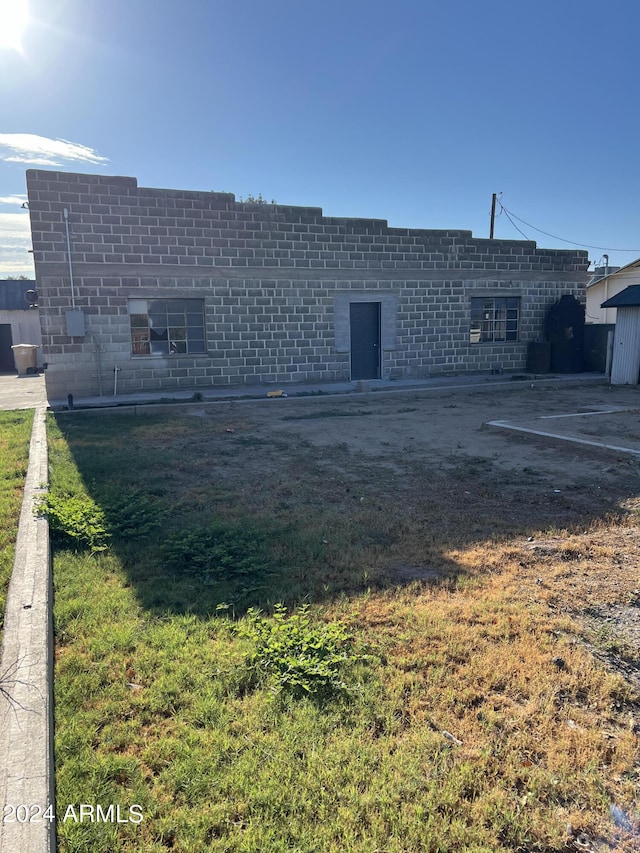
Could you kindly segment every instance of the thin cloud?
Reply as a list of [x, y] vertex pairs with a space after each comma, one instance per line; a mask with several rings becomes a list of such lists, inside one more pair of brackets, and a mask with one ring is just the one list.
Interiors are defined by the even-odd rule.
[[16, 155], [2, 158], [5, 162], [20, 163], [31, 165], [44, 166], [63, 166], [62, 162], [43, 157], [27, 156], [29, 155], [21, 156]]
[[20, 195], [0, 196], [0, 204], [14, 205], [18, 205], [20, 206], [27, 201], [27, 196], [25, 193], [24, 195]]
[[0, 278], [10, 275], [21, 274], [33, 275], [34, 270], [32, 256], [29, 252], [31, 248], [31, 234], [28, 214], [12, 213], [0, 213]]
[[79, 163], [89, 163], [95, 166], [103, 166], [108, 162], [108, 158], [98, 154], [96, 150], [80, 144], [60, 139], [52, 139], [34, 134], [12, 134], [0, 133], [0, 158], [6, 162], [20, 163], [41, 166], [60, 166]]

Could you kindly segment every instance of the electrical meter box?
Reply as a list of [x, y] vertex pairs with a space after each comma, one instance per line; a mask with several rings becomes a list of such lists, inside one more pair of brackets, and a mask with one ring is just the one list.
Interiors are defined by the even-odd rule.
[[85, 319], [84, 312], [81, 310], [72, 309], [65, 312], [66, 318], [66, 332], [68, 337], [84, 337], [86, 333], [85, 330]]

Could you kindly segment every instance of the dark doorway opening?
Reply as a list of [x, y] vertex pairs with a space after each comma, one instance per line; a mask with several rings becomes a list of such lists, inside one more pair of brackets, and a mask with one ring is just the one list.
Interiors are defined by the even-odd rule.
[[0, 372], [15, 372], [15, 365], [12, 348], [12, 342], [11, 324], [0, 324]]
[[379, 379], [380, 375], [381, 348], [380, 343], [380, 302], [352, 302], [350, 306], [351, 367], [351, 380]]

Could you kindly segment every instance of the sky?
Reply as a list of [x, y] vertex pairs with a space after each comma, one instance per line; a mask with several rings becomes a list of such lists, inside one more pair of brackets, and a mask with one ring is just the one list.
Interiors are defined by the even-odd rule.
[[24, 171], [33, 168], [136, 177], [140, 186], [235, 192], [237, 198], [253, 194], [285, 204], [323, 207], [325, 215], [386, 219], [394, 227], [472, 230], [475, 236], [489, 237], [492, 193], [499, 194], [494, 236], [501, 239], [530, 239], [547, 248], [587, 247], [592, 264], [625, 265], [640, 257], [639, 141], [640, 52], [636, 49], [640, 7], [636, 0], [507, 0], [221, 0], [0, 0], [0, 277], [23, 274], [33, 277]]

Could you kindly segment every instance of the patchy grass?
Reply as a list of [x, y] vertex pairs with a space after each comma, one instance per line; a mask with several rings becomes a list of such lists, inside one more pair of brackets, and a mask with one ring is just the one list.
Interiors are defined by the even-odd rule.
[[4, 616], [7, 590], [13, 567], [17, 529], [22, 501], [24, 482], [27, 472], [30, 440], [33, 418], [33, 410], [0, 412], [0, 639]]
[[[62, 417], [49, 423], [52, 491], [91, 499], [103, 511], [111, 536], [103, 552], [57, 547], [54, 563], [56, 655], [56, 754], [58, 811], [73, 803], [120, 804], [122, 814], [138, 803], [145, 818], [138, 824], [59, 823], [59, 850], [70, 851], [252, 851], [382, 851], [386, 853], [532, 851], [565, 850], [566, 830], [610, 839], [611, 849], [634, 850], [625, 834], [615, 836], [608, 813], [613, 805], [635, 826], [639, 785], [635, 695], [627, 682], [594, 659], [563, 597], [574, 584], [597, 525], [584, 534], [520, 527], [499, 515], [489, 537], [482, 535], [498, 505], [487, 487], [477, 490], [477, 503], [466, 502], [472, 471], [459, 489], [457, 477], [420, 471], [383, 493], [374, 468], [338, 448], [325, 468], [308, 447], [277, 436], [252, 442], [252, 427], [220, 418]], [[399, 582], [409, 566], [430, 581]], [[613, 518], [598, 529], [631, 530]]]
[[280, 418], [284, 421], [293, 420], [311, 420], [323, 418], [330, 418], [355, 417], [371, 415], [374, 413], [370, 410], [346, 410], [338, 408], [336, 409], [326, 409], [318, 410], [309, 413], [292, 415], [285, 415]]

